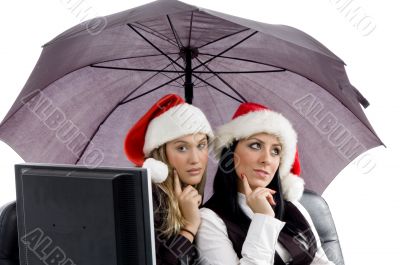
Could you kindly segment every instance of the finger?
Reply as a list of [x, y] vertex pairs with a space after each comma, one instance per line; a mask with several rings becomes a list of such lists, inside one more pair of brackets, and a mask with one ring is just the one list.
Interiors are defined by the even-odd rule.
[[252, 190], [248, 182], [247, 177], [245, 174], [242, 174], [242, 183], [244, 191], [246, 196], [249, 196], [252, 192]]
[[182, 193], [184, 194], [188, 194], [192, 192], [197, 191], [192, 185], [187, 185], [187, 186], [183, 188]]
[[175, 194], [179, 196], [182, 192], [182, 189], [179, 177], [177, 172], [174, 168], [173, 173], [174, 171], [174, 188]]
[[263, 189], [258, 190], [254, 192], [255, 197], [256, 196], [260, 196], [265, 197], [268, 202], [272, 205], [276, 205], [276, 204], [272, 195], [268, 189], [263, 188]]
[[199, 194], [197, 197], [198, 202], [197, 200], [198, 203], [198, 206], [200, 206], [202, 202], [202, 196]]
[[277, 191], [268, 188], [258, 187], [254, 190], [253, 191], [254, 193], [262, 191], [267, 191], [271, 193], [271, 194], [275, 194], [276, 192]]
[[272, 194], [268, 192], [269, 193], [265, 194], [265, 196], [270, 205], [274, 205], [275, 207], [276, 203], [274, 199]]
[[266, 189], [261, 187], [257, 187], [253, 190], [252, 191], [253, 194], [258, 194], [258, 193], [266, 191]]
[[183, 191], [181, 194], [181, 197], [184, 199], [191, 199], [198, 195], [198, 191], [193, 187], [194, 186], [188, 185]]
[[267, 201], [272, 205], [276, 206], [276, 203], [272, 195], [270, 194], [268, 195], [267, 196]]
[[188, 189], [184, 190], [183, 191], [180, 197], [182, 200], [186, 201], [190, 201], [195, 202], [198, 206], [202, 203], [201, 202], [202, 197], [201, 196], [196, 189], [192, 187], [192, 189]]

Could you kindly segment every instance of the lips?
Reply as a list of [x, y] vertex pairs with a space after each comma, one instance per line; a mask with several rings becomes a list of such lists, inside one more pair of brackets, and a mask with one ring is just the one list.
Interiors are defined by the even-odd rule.
[[269, 172], [266, 171], [261, 169], [254, 169], [255, 173], [259, 176], [263, 178], [267, 177], [269, 176]]
[[194, 175], [192, 176], [200, 174], [202, 169], [203, 168], [194, 168], [192, 169], [191, 169], [187, 171], [189, 174], [190, 175]]

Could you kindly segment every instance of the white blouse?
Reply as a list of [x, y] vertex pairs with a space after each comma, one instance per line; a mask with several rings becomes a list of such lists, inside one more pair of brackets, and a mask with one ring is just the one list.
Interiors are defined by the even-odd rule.
[[[270, 265], [274, 264], [275, 249], [284, 262], [288, 262], [292, 259], [289, 253], [278, 241], [279, 234], [286, 223], [267, 215], [255, 213], [253, 213], [249, 206], [247, 205], [245, 195], [238, 192], [238, 202], [242, 210], [251, 220], [250, 226], [242, 248], [242, 257], [240, 261], [228, 236], [226, 225], [220, 217], [213, 211], [207, 208], [202, 208], [200, 212], [202, 220], [196, 238], [196, 243], [201, 259], [201, 264], [208, 265], [233, 265], [235, 264]], [[298, 202], [295, 201], [293, 203], [304, 216], [310, 225], [315, 238], [317, 242], [317, 250], [312, 265], [335, 265], [326, 256], [317, 233], [310, 216], [306, 209]]]

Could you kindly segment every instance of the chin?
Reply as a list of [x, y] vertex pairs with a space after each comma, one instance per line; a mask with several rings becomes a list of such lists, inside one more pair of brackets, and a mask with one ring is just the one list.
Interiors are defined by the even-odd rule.
[[250, 183], [249, 183], [251, 187], [253, 190], [258, 187], [262, 187], [263, 188], [267, 186], [270, 182], [271, 181], [266, 181], [258, 179], [255, 180]]
[[200, 176], [185, 176], [184, 180], [182, 177], [182, 182], [183, 182], [188, 185], [196, 185], [200, 183], [202, 179], [202, 175], [198, 175]]

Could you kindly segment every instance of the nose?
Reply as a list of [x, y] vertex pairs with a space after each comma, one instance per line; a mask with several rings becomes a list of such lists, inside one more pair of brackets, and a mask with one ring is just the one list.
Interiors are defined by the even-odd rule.
[[196, 164], [200, 162], [199, 155], [199, 154], [198, 150], [194, 149], [192, 149], [189, 156], [189, 163], [192, 164]]
[[271, 163], [272, 156], [268, 150], [262, 150], [264, 151], [260, 152], [259, 161], [261, 164], [265, 164], [267, 165]]

